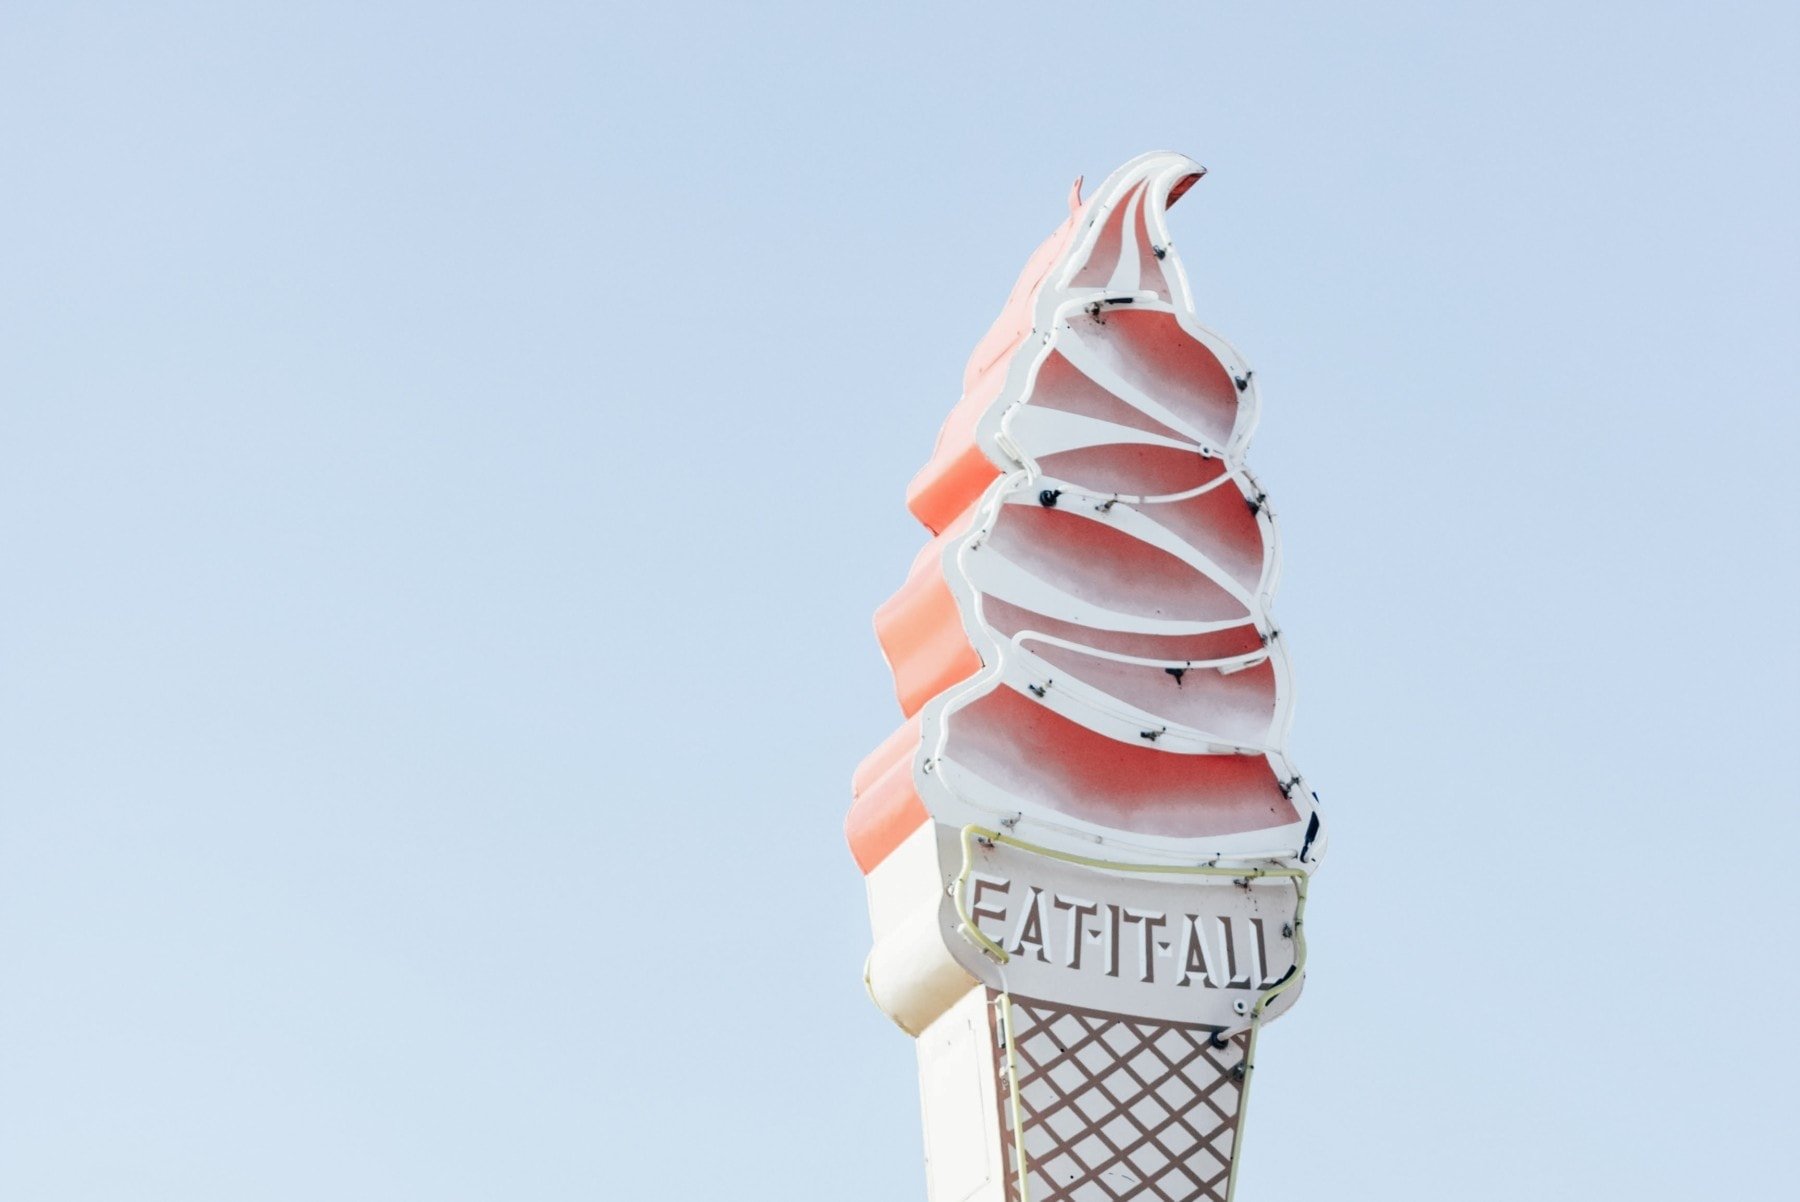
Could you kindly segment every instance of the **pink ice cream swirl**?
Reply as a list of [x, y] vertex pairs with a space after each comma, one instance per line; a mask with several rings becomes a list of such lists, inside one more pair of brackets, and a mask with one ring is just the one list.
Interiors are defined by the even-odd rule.
[[1033, 330], [1014, 353], [999, 395], [978, 417], [976, 441], [1005, 474], [988, 487], [960, 532], [943, 541], [942, 570], [983, 668], [926, 704], [914, 777], [919, 795], [939, 821], [997, 823], [1040, 842], [1091, 851], [1096, 843], [1170, 861], [1265, 858], [1311, 863], [1324, 846], [1313, 798], [1285, 753], [1293, 700], [1284, 641], [1270, 614], [1279, 561], [1275, 523], [1266, 496], [1242, 460], [1259, 413], [1256, 380], [1232, 347], [1199, 325], [1165, 221], [1166, 210], [1205, 170], [1184, 156], [1159, 152], [1132, 161], [1109, 178], [1082, 209], [1086, 220], [1047, 274], [1032, 304]]

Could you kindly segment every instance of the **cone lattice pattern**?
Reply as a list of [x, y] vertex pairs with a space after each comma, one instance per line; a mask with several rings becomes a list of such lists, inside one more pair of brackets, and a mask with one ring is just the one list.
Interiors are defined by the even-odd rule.
[[[1030, 1202], [1117, 1202], [1126, 1198], [1165, 1202], [1224, 1202], [1239, 1121], [1243, 1066], [1248, 1036], [1242, 1033], [1214, 1048], [1208, 1028], [1148, 1021], [1013, 996], [1011, 1004], [1015, 1062], [1028, 1167]], [[1004, 1047], [999, 1055], [1002, 1140], [1008, 1169], [1007, 1202], [1021, 1202], [1014, 1164], [1011, 1098]]]

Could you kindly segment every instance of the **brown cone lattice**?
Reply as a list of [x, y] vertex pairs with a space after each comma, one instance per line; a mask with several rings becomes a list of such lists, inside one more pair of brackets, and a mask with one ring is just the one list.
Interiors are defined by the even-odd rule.
[[[1068, 1007], [1016, 996], [1011, 999], [1017, 1074], [1028, 1168], [1030, 1202], [1224, 1202], [1240, 1115], [1242, 1070], [1249, 1034], [1242, 1033], [1213, 1048], [1209, 1028], [1167, 1023]], [[999, 1056], [999, 1100], [1009, 1202], [1019, 1202], [1005, 1046]], [[995, 1022], [996, 1035], [1004, 1045], [1003, 1024]]]

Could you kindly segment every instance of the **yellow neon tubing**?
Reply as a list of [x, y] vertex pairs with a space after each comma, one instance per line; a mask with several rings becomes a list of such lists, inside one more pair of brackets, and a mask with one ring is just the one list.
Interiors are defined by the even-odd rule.
[[1007, 1052], [1007, 1070], [1011, 1116], [1014, 1142], [1014, 1159], [1018, 1182], [1020, 1202], [1029, 1202], [1028, 1163], [1024, 1140], [1022, 1107], [1019, 1102], [1019, 1094], [1014, 1047], [1014, 1029], [1010, 993], [1002, 993], [998, 1000]]

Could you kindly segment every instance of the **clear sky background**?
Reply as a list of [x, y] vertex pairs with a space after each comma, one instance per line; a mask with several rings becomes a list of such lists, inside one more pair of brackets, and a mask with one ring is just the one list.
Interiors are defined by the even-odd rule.
[[22, 1202], [924, 1198], [911, 1044], [863, 996], [864, 900], [840, 832], [851, 769], [899, 720], [868, 621], [922, 541], [901, 500], [1025, 254], [1062, 218], [1069, 180], [1167, 146], [1212, 168], [1173, 216], [1203, 317], [1255, 365], [1267, 407], [1251, 459], [1283, 519], [1287, 568], [1278, 607], [1302, 692], [1293, 750], [1326, 802], [1334, 845], [1313, 893], [1308, 995], [1263, 1041], [1241, 1199], [1772, 1198], [1794, 1182], [1796, 590], [1800, 34], [1791, 5], [1714, 3], [657, 5], [9, 3], [0, 16], [0, 1192]]

